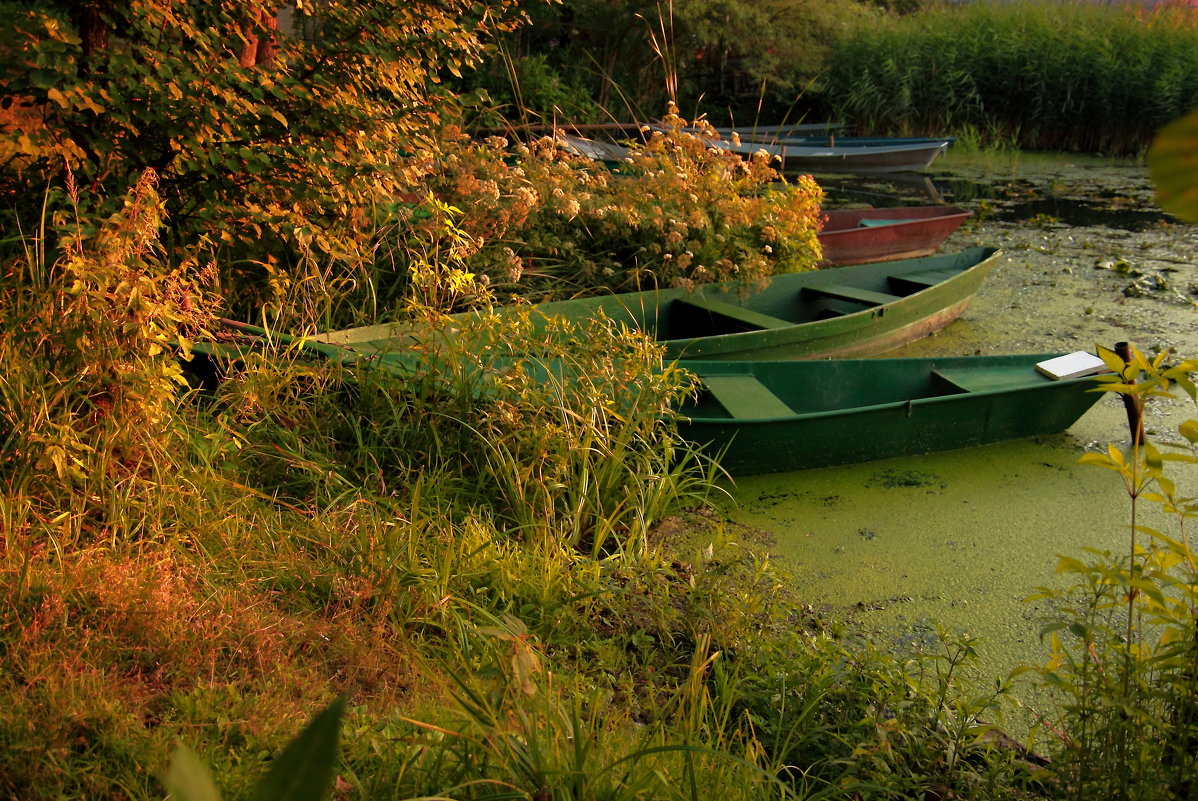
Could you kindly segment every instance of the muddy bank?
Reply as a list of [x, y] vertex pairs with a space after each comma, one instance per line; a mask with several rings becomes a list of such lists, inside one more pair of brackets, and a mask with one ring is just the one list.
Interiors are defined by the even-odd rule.
[[[904, 649], [932, 640], [937, 627], [979, 638], [981, 687], [1022, 663], [1041, 663], [1046, 652], [1037, 635], [1050, 606], [1024, 600], [1040, 587], [1061, 582], [1055, 572], [1057, 555], [1081, 556], [1085, 547], [1122, 553], [1127, 548], [1127, 500], [1115, 473], [1077, 464], [1084, 451], [1127, 440], [1125, 416], [1116, 397], [1105, 398], [1064, 434], [968, 450], [835, 468], [739, 479], [725, 514], [772, 536], [771, 552], [794, 577], [795, 588], [819, 610], [849, 619]], [[1198, 356], [1198, 227], [1172, 222], [1156, 208], [1144, 168], [1126, 164], [1027, 160], [998, 169], [993, 165], [958, 165], [933, 177], [944, 201], [971, 208], [977, 216], [946, 243], [945, 250], [977, 245], [999, 246], [1006, 253], [965, 315], [942, 332], [887, 355], [979, 354], [1090, 349], [1125, 339], [1148, 353], [1171, 346], [1184, 356]], [[1163, 437], [1196, 411], [1188, 400], [1155, 402], [1149, 426]], [[844, 204], [871, 192], [894, 188], [856, 184], [856, 198], [833, 192], [833, 200]], [[1198, 471], [1175, 474], [1181, 490], [1198, 489]], [[1024, 706], [1037, 707], [1035, 696], [1023, 689], [1016, 696]], [[929, 202], [911, 191], [891, 203]], [[1028, 717], [1015, 712], [1011, 725], [1018, 730]]]

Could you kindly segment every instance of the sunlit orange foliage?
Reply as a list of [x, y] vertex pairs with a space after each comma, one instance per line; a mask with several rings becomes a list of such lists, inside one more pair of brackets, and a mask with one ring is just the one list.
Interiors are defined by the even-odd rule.
[[670, 113], [662, 130], [647, 131], [644, 143], [629, 144], [629, 159], [613, 171], [568, 150], [562, 140], [549, 137], [515, 144], [497, 136], [480, 143], [452, 130], [446, 132], [446, 154], [429, 180], [435, 194], [462, 212], [457, 224], [475, 243], [465, 254], [471, 267], [511, 291], [544, 293], [550, 281], [581, 287], [637, 288], [656, 285], [685, 286], [723, 280], [758, 280], [775, 272], [813, 269], [820, 256], [816, 236], [822, 191], [808, 175], [783, 183], [763, 152], [747, 159], [712, 145], [716, 135], [690, 134], [687, 121]]

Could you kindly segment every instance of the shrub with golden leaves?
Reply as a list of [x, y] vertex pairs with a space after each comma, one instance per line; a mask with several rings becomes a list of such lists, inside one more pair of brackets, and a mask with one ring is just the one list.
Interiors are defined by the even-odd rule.
[[646, 141], [629, 146], [626, 162], [612, 169], [568, 150], [563, 140], [550, 137], [514, 144], [497, 137], [478, 143], [453, 130], [446, 135], [445, 156], [431, 182], [437, 197], [462, 212], [456, 223], [476, 245], [466, 257], [470, 270], [486, 276], [501, 292], [542, 298], [554, 294], [573, 294], [599, 289], [630, 290], [655, 286], [688, 286], [724, 280], [758, 281], [776, 272], [812, 269], [821, 256], [816, 236], [822, 191], [808, 175], [784, 182], [763, 152], [746, 159], [715, 145], [716, 133], [701, 120], [694, 127], [672, 112], [660, 130], [646, 130]]
[[[151, 482], [172, 470], [172, 431], [180, 391], [187, 384], [173, 349], [212, 319], [211, 300], [203, 286], [208, 272], [185, 263], [176, 267], [166, 264], [157, 238], [163, 214], [154, 172], [146, 170], [124, 200], [124, 207], [95, 231], [73, 230], [65, 218], [54, 221], [60, 233], [58, 258], [50, 264], [34, 247], [6, 267], [8, 284], [0, 295], [0, 309], [8, 323], [0, 333], [0, 356], [6, 367], [0, 394], [0, 427], [14, 432], [0, 465], [0, 481], [17, 481], [48, 501], [69, 486], [88, 503], [104, 504], [96, 487], [138, 478]], [[68, 195], [74, 196], [73, 183], [68, 183]]]

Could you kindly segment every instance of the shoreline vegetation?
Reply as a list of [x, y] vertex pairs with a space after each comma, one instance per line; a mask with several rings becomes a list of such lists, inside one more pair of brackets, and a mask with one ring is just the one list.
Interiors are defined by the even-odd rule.
[[[1001, 729], [1001, 701], [1017, 676], [995, 680], [993, 692], [965, 695], [958, 679], [975, 644], [943, 634], [933, 649], [895, 654], [814, 611], [746, 533], [706, 504], [719, 491], [717, 466], [678, 438], [673, 411], [694, 380], [650, 341], [600, 320], [535, 333], [524, 316], [479, 314], [479, 325], [443, 336], [444, 313], [564, 295], [727, 280], [815, 268], [821, 187], [807, 175], [781, 179], [763, 157], [742, 160], [683, 130], [686, 91], [773, 79], [789, 98], [834, 62], [808, 60], [796, 50], [733, 54], [729, 37], [763, 21], [750, 3], [723, 27], [687, 3], [625, 44], [639, 48], [638, 65], [664, 71], [668, 98], [632, 94], [646, 74], [607, 71], [603, 93], [567, 86], [559, 65], [527, 55], [544, 38], [574, 26], [553, 57], [602, 64], [583, 48], [585, 15], [610, 11], [607, 30], [633, 24], [602, 3], [522, 7], [509, 0], [296, 4], [303, 23], [286, 32], [270, 2], [0, 2], [13, 23], [0, 33], [0, 53], [10, 76], [0, 107], [0, 797], [172, 799], [1192, 798], [1198, 721], [1194, 562], [1183, 521], [1195, 510], [1165, 472], [1169, 462], [1193, 460], [1198, 425], [1178, 429], [1185, 446], [1166, 451], [1143, 441], [1092, 460], [1124, 478], [1136, 504], [1159, 503], [1179, 520], [1180, 535], [1144, 531], [1133, 519], [1126, 556], [1081, 555], [1062, 566], [1078, 585], [1059, 597], [1049, 665], [1026, 670], [1062, 699], [1045, 723], [1049, 737], [1016, 744]], [[572, 155], [551, 139], [478, 138], [470, 130], [506, 113], [511, 120], [548, 111], [538, 99], [614, 95], [668, 109], [664, 123], [616, 172]], [[219, 352], [219, 316], [298, 336], [364, 322], [411, 321], [418, 368], [403, 374], [324, 362], [279, 337], [278, 347], [226, 361]], [[1084, 27], [1077, 58], [1167, 54], [1172, 83], [1145, 98], [1163, 117], [1198, 104], [1196, 30], [1180, 9], [1177, 38], [1162, 37], [1151, 16], [1112, 54]], [[945, 18], [948, 11], [919, 3], [814, 4], [810, 58], [833, 59], [851, 37]], [[978, 147], [1011, 149], [1026, 142], [1000, 116], [958, 118], [956, 108], [911, 95], [919, 115], [907, 121], [858, 112], [859, 127], [947, 125]], [[1194, 396], [1195, 367], [1170, 356], [1132, 354], [1111, 386], [1134, 401], [1168, 390]], [[517, 111], [484, 99], [487, 77], [517, 63], [541, 64]], [[534, 347], [569, 362], [578, 381], [548, 383], [497, 357]], [[1126, 115], [1125, 136], [1057, 145], [1140, 147], [1152, 115]], [[975, 33], [1043, 49], [1042, 28], [974, 28]], [[1037, 76], [1049, 104], [1058, 83], [1050, 63]]]

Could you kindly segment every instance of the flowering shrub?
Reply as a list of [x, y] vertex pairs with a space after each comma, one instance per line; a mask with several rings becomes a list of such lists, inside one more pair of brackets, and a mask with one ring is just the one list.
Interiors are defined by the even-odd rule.
[[[821, 190], [808, 175], [783, 183], [763, 152], [746, 159], [713, 145], [716, 133], [700, 121], [698, 135], [686, 132], [687, 121], [672, 113], [661, 130], [647, 131], [645, 144], [630, 146], [626, 162], [613, 169], [567, 150], [562, 140], [548, 137], [527, 143], [511, 143], [497, 136], [480, 143], [450, 131], [443, 158], [429, 179], [436, 198], [461, 214], [455, 223], [471, 245], [459, 250], [469, 268], [504, 294], [544, 296], [597, 289], [630, 290], [655, 286], [688, 286], [722, 280], [760, 280], [775, 272], [812, 269], [821, 256], [816, 238]], [[408, 211], [393, 235], [410, 241], [412, 227], [436, 228], [436, 215]]]

